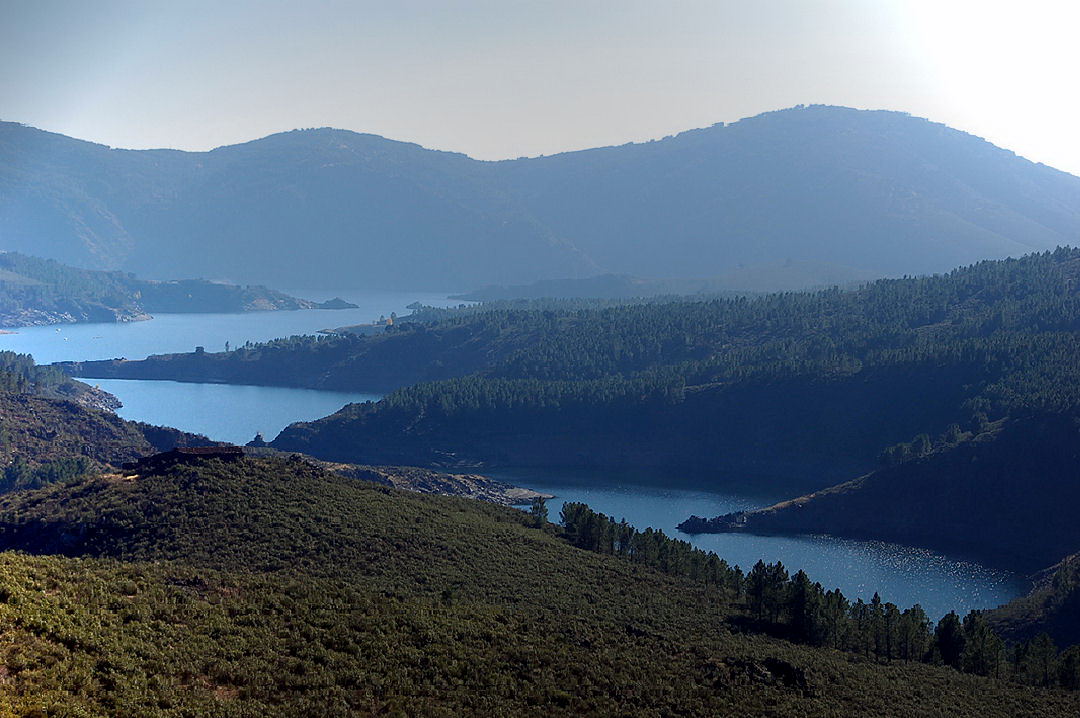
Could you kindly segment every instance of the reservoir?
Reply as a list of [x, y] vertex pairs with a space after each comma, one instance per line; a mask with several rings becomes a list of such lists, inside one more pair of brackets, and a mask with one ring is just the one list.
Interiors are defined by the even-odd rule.
[[256, 433], [261, 433], [268, 442], [290, 423], [317, 419], [332, 414], [348, 403], [379, 400], [382, 395], [277, 387], [114, 379], [86, 380], [117, 396], [124, 404], [116, 413], [123, 418], [204, 434], [214, 439], [243, 445], [252, 440]]
[[[577, 501], [643, 529], [650, 526], [712, 552], [746, 571], [758, 560], [781, 561], [792, 574], [801, 568], [827, 589], [840, 588], [848, 598], [869, 600], [875, 592], [903, 608], [919, 602], [934, 621], [948, 612], [995, 607], [1027, 591], [1028, 583], [1020, 576], [956, 557], [901, 545], [813, 536], [785, 537], [742, 534], [683, 535], [674, 526], [692, 514], [709, 516], [768, 505], [790, 495], [770, 495], [742, 488], [735, 492], [704, 491], [666, 477], [615, 470], [605, 472], [493, 471], [493, 477], [558, 496], [548, 504], [552, 520], [556, 520], [563, 501]], [[371, 321], [381, 315], [406, 314], [412, 301], [444, 307], [459, 304], [442, 295], [400, 292], [290, 292], [296, 296], [320, 300], [338, 296], [359, 305], [360, 309], [283, 311], [236, 314], [173, 314], [131, 324], [87, 324], [24, 328], [11, 335], [0, 335], [0, 348], [34, 355], [39, 363], [124, 357], [135, 359], [158, 353], [185, 352], [204, 345], [208, 351], [222, 350], [226, 341], [232, 346]], [[117, 413], [126, 418], [205, 434], [214, 439], [246, 444], [259, 431], [269, 440], [290, 422], [310, 420], [330, 414], [348, 403], [379, 399], [379, 394], [268, 387], [133, 380], [87, 380], [116, 395], [125, 404]]]
[[208, 352], [223, 351], [227, 341], [234, 349], [247, 341], [256, 342], [302, 334], [314, 334], [322, 329], [366, 323], [395, 312], [400, 315], [409, 313], [407, 305], [417, 302], [434, 306], [456, 306], [459, 302], [447, 299], [445, 295], [418, 292], [362, 291], [352, 290], [330, 291], [311, 291], [298, 290], [288, 293], [318, 302], [338, 296], [357, 305], [357, 309], [325, 310], [270, 311], [224, 314], [157, 314], [152, 320], [126, 323], [72, 324], [17, 328], [14, 334], [0, 335], [0, 349], [31, 354], [40, 365], [61, 361], [80, 361], [119, 358], [142, 359], [151, 354], [189, 352], [202, 345]]
[[971, 609], [994, 608], [1028, 591], [1031, 583], [1015, 573], [986, 567], [976, 562], [923, 549], [877, 541], [861, 541], [824, 536], [763, 536], [741, 533], [686, 535], [674, 528], [690, 515], [710, 516], [767, 506], [792, 495], [772, 495], [743, 490], [736, 494], [690, 488], [686, 483], [643, 472], [542, 470], [491, 471], [494, 478], [557, 496], [548, 502], [550, 520], [556, 520], [564, 502], [581, 502], [618, 520], [624, 519], [638, 528], [662, 529], [667, 536], [686, 541], [748, 571], [759, 559], [771, 564], [780, 560], [792, 575], [800, 568], [827, 590], [839, 588], [850, 601], [860, 597], [869, 602], [875, 592], [904, 609], [918, 602], [935, 622], [952, 609], [963, 615]]

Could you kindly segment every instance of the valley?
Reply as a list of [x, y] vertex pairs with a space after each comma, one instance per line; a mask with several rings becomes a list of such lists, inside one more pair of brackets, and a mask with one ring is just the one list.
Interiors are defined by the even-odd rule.
[[[471, 356], [486, 356], [490, 367], [493, 355], [477, 350], [477, 333], [451, 313], [452, 322], [447, 330], [419, 332], [407, 328], [410, 321], [384, 337], [346, 338], [327, 337], [315, 341], [273, 342], [230, 354], [179, 355], [163, 363], [146, 362], [147, 367], [167, 367], [163, 372], [133, 375], [188, 380], [183, 382], [112, 379], [103, 380], [104, 388], [115, 388], [123, 399], [125, 386], [130, 393], [129, 406], [145, 405], [153, 414], [121, 414], [161, 423], [197, 428], [210, 435], [243, 444], [259, 430], [271, 441], [275, 432], [249, 420], [277, 412], [303, 417], [302, 401], [278, 393], [290, 391], [282, 388], [198, 383], [209, 379], [229, 381], [219, 367], [229, 366], [235, 382], [262, 383], [259, 372], [264, 364], [285, 379], [267, 383], [309, 385], [308, 376], [321, 375], [324, 388], [337, 371], [351, 382], [370, 381], [374, 375], [364, 371], [364, 366], [393, 366], [399, 373], [432, 361], [425, 346], [438, 346], [444, 364], [452, 371], [468, 371]], [[801, 537], [747, 537], [735, 540], [748, 545], [725, 545], [720, 553], [741, 556], [739, 563], [751, 563], [764, 556], [810, 571], [818, 556], [835, 556], [833, 561], [816, 561], [815, 579], [830, 585], [842, 585], [847, 593], [869, 599], [875, 590], [894, 600], [922, 601], [940, 613], [974, 607], [993, 608], [1027, 590], [1022, 576], [1053, 562], [1029, 562], [1019, 566], [1020, 574], [1011, 572], [1019, 567], [967, 546], [944, 546], [951, 554], [907, 552], [898, 545], [867, 543], [845, 543], [841, 540], [818, 538], [808, 545]], [[670, 483], [672, 474], [681, 474], [686, 483], [706, 490], [699, 505], [688, 505], [684, 516], [661, 516], [656, 509], [665, 504], [642, 497], [642, 506], [653, 506], [653, 511], [630, 512], [637, 524], [671, 530], [691, 513], [702, 513], [715, 500], [708, 497], [744, 496], [748, 507], [765, 506], [815, 482], [823, 486], [831, 476], [844, 477], [840, 456], [834, 453], [821, 458], [821, 466], [829, 464], [830, 474], [809, 474], [805, 454], [799, 471], [790, 471], [797, 463], [764, 465], [758, 458], [751, 472], [746, 464], [703, 469], [669, 461], [669, 457], [696, 452], [692, 442], [702, 440], [688, 431], [681, 439], [671, 432], [665, 434], [671, 446], [656, 448], [665, 441], [650, 441], [646, 448], [655, 454], [628, 453], [625, 448], [606, 456], [600, 451], [610, 437], [598, 436], [591, 440], [589, 459], [594, 471], [614, 477], [615, 486], [641, 486], [643, 497], [651, 496], [650, 491]], [[485, 456], [478, 469], [471, 460], [476, 446], [447, 444], [445, 453], [431, 456], [430, 464], [445, 470], [487, 473], [497, 477], [516, 476], [514, 460], [542, 454], [517, 454], [496, 462]], [[396, 454], [385, 438], [362, 453], [344, 454], [320, 449], [306, 452], [334, 461], [344, 460], [369, 464], [414, 464], [428, 445], [425, 439], [407, 441]], [[574, 452], [546, 451], [547, 471], [535, 468], [525, 472], [539, 482], [536, 486], [511, 478], [509, 482], [562, 495], [575, 495], [573, 486], [560, 486], [555, 491], [544, 480], [573, 468]], [[253, 397], [247, 408], [236, 412], [229, 407], [206, 416], [197, 410], [200, 400], [220, 394], [222, 404], [232, 390]], [[821, 417], [831, 412], [820, 403], [846, 384], [834, 381], [806, 396], [805, 405], [816, 404]], [[860, 398], [877, 386], [883, 386], [894, 379], [887, 373], [870, 385], [864, 371], [856, 384], [846, 380]], [[330, 403], [352, 399], [377, 401], [380, 396], [338, 394], [328, 389], [306, 390], [313, 396], [325, 396]], [[501, 356], [511, 356], [528, 346], [511, 334], [503, 334], [497, 342]], [[790, 382], [771, 391], [792, 401], [798, 386]], [[973, 554], [999, 568], [985, 571], [976, 563], [966, 563], [962, 557]], [[708, 535], [690, 538], [697, 545], [716, 551], [719, 546]], [[885, 437], [872, 447], [862, 466], [872, 466]], [[618, 502], [608, 505], [613, 496], [606, 496], [595, 508], [615, 513]], [[131, 360], [118, 365], [139, 372], [144, 364]], [[904, 543], [908, 537], [896, 532], [887, 539]], [[846, 419], [866, 424], [870, 413]], [[649, 419], [654, 427], [668, 420], [663, 415]], [[487, 440], [501, 442], [503, 450], [515, 446], [499, 437]], [[670, 316], [677, 308], [660, 306], [657, 311]], [[819, 526], [809, 533], [830, 534], [828, 526]], [[857, 473], [861, 464], [849, 459], [850, 473]], [[199, 372], [200, 363], [213, 367], [211, 375]], [[915, 572], [921, 577], [917, 583], [910, 571], [913, 564], [923, 566]], [[861, 562], [862, 569], [853, 573], [850, 568], [852, 560]], [[404, 341], [408, 348], [397, 354], [393, 346]], [[850, 583], [851, 575], [876, 577]], [[899, 589], [899, 596], [891, 596], [886, 588], [891, 585]], [[644, 486], [626, 478], [644, 475]], [[169, 373], [172, 366], [184, 367], [184, 374]], [[796, 436], [794, 446], [805, 447], [807, 441]], [[801, 419], [795, 418], [788, 431], [794, 433]], [[352, 352], [368, 358], [358, 364]], [[870, 532], [859, 539], [882, 538]], [[333, 440], [343, 447], [352, 439]], [[758, 498], [764, 490], [773, 500]], [[948, 374], [940, 380], [947, 389]], [[581, 441], [583, 434], [567, 433]], [[733, 405], [751, 399], [731, 400]], [[509, 432], [520, 433], [512, 424]], [[857, 404], [850, 402], [844, 406], [855, 408]], [[398, 360], [410, 356], [412, 362]], [[106, 361], [102, 366], [117, 366]], [[623, 311], [615, 308], [604, 312]]]
[[[1070, 531], [1073, 481], [1061, 481], [1077, 445], [1070, 430], [1074, 401], [1072, 330], [1076, 321], [1076, 252], [1063, 250], [1004, 262], [986, 262], [939, 277], [881, 281], [853, 291], [702, 300], [662, 299], [641, 304], [580, 300], [495, 302], [463, 309], [420, 308], [376, 336], [339, 335], [256, 344], [228, 353], [182, 354], [139, 361], [64, 364], [76, 374], [204, 381], [241, 382], [328, 390], [370, 382], [388, 395], [350, 404], [327, 418], [288, 426], [270, 445], [335, 461], [381, 464], [418, 463], [503, 477], [530, 476], [559, 502], [598, 491], [600, 511], [626, 511], [640, 525], [688, 530], [691, 542], [745, 564], [765, 555], [868, 601], [873, 592], [943, 610], [996, 607], [1028, 590], [1024, 580], [1074, 551], [1080, 539]], [[680, 516], [661, 516], [653, 493], [673, 478], [704, 494]], [[683, 520], [711, 505], [733, 515], [738, 533], [715, 539], [714, 524]], [[1019, 609], [1003, 608], [1001, 626], [1031, 625]], [[551, 483], [552, 475], [584, 472], [597, 478], [574, 484]], [[1022, 458], [1035, 440], [1045, 467]], [[670, 338], [666, 345], [650, 344], [654, 325]], [[617, 498], [629, 491], [641, 496], [637, 509]], [[984, 525], [998, 530], [975, 541]], [[851, 575], [875, 579], [852, 584]], [[784, 501], [810, 490], [810, 498]], [[1057, 621], [1058, 635], [1072, 635]]]
[[1080, 248], [1080, 180], [955, 129], [900, 112], [800, 105], [647, 141], [496, 162], [333, 128], [295, 130], [205, 151], [120, 150], [5, 121], [0, 129], [0, 378], [0, 713], [22, 716], [685, 715], [1073, 716], [1080, 712], [1080, 528]]

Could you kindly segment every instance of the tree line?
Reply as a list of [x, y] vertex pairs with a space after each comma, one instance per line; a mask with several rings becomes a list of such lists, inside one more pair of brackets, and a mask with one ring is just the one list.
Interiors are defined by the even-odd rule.
[[[449, 333], [459, 328], [488, 350], [492, 363], [473, 377], [443, 380], [437, 387], [403, 388], [387, 405], [423, 410], [437, 403], [445, 412], [476, 411], [476, 379], [529, 381], [510, 392], [506, 383], [497, 391], [512, 405], [544, 404], [521, 395], [546, 392], [542, 382], [575, 382], [582, 401], [595, 401], [594, 380], [645, 382], [670, 393], [679, 385], [846, 375], [877, 367], [941, 364], [957, 367], [958, 380], [972, 385], [971, 407], [1001, 416], [1017, 410], [1071, 412], [1080, 408], [1080, 347], [1080, 300], [1075, 279], [1080, 250], [1063, 249], [1013, 260], [984, 262], [940, 276], [881, 280], [854, 291], [832, 290], [698, 301], [655, 302], [597, 308], [518, 309], [518, 303], [497, 302], [460, 310], [422, 311], [418, 317], [430, 320], [401, 322], [384, 337], [389, 341], [412, 332]], [[557, 392], [567, 398], [576, 391], [568, 385]]]

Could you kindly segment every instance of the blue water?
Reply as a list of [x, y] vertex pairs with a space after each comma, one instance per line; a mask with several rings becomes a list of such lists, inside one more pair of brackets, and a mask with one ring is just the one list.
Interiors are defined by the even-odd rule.
[[290, 423], [313, 420], [333, 413], [348, 403], [380, 399], [382, 395], [350, 392], [335, 392], [292, 388], [114, 379], [86, 380], [117, 396], [125, 404], [116, 412], [123, 418], [156, 424], [204, 434], [215, 440], [244, 444], [260, 432], [268, 442]]
[[[828, 588], [838, 587], [850, 598], [871, 598], [874, 592], [903, 607], [919, 602], [933, 619], [953, 610], [995, 607], [1026, 591], [1027, 583], [1015, 574], [990, 569], [973, 562], [920, 549], [878, 542], [852, 541], [821, 536], [767, 537], [739, 534], [688, 536], [677, 533], [675, 526], [691, 514], [709, 516], [768, 505], [789, 495], [758, 495], [748, 489], [724, 494], [676, 485], [660, 476], [613, 471], [574, 475], [558, 471], [506, 472], [498, 472], [497, 478], [558, 495], [550, 504], [552, 518], [557, 517], [563, 501], [583, 501], [602, 513], [626, 519], [639, 528], [654, 527], [718, 554], [729, 562], [748, 569], [759, 559], [783, 562], [792, 573], [800, 568]], [[40, 363], [122, 357], [134, 359], [157, 353], [190, 351], [197, 345], [212, 351], [241, 344], [370, 321], [381, 315], [407, 314], [406, 305], [416, 301], [441, 306], [457, 304], [441, 295], [403, 292], [291, 292], [296, 295], [321, 301], [337, 295], [361, 306], [355, 310], [316, 310], [209, 315], [161, 315], [150, 321], [127, 324], [90, 324], [18, 329], [13, 335], [0, 335], [0, 348], [33, 354]], [[88, 380], [117, 395], [125, 405], [117, 412], [123, 417], [202, 433], [218, 440], [246, 443], [259, 431], [269, 440], [290, 422], [314, 419], [334, 412], [346, 403], [379, 398], [374, 394], [332, 392], [285, 388], [127, 380]]]
[[357, 305], [359, 309], [278, 311], [229, 314], [160, 314], [150, 321], [124, 323], [70, 324], [15, 329], [15, 334], [0, 335], [0, 349], [32, 354], [39, 365], [67, 360], [91, 360], [116, 358], [141, 359], [151, 354], [189, 352], [202, 345], [208, 351], [222, 351], [227, 341], [234, 348], [248, 341], [256, 342], [300, 334], [313, 334], [323, 329], [369, 322], [392, 312], [402, 315], [410, 313], [406, 306], [416, 301], [437, 306], [451, 306], [459, 303], [447, 299], [445, 294], [356, 290], [322, 291], [302, 291], [288, 292], [296, 296], [319, 301], [338, 296]]
[[673, 485], [660, 477], [616, 471], [588, 472], [504, 470], [495, 473], [496, 478], [557, 496], [548, 503], [550, 515], [555, 520], [565, 501], [583, 502], [598, 511], [627, 521], [640, 529], [651, 527], [711, 552], [748, 571], [759, 559], [769, 563], [781, 561], [791, 573], [801, 569], [827, 589], [838, 588], [850, 599], [870, 600], [875, 592], [904, 609], [918, 602], [934, 620], [954, 609], [959, 613], [998, 606], [1027, 591], [1031, 584], [1012, 572], [988, 568], [977, 563], [923, 549], [876, 541], [859, 541], [822, 536], [757, 536], [743, 533], [690, 535], [679, 533], [675, 527], [692, 513], [705, 517], [766, 506], [791, 496], [718, 493]]

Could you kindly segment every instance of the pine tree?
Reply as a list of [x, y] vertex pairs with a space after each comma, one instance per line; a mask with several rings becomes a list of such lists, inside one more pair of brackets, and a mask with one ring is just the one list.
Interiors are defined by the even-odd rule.
[[1072, 690], [1080, 690], [1080, 645], [1074, 645], [1063, 652], [1059, 658], [1058, 663], [1057, 678], [1060, 685], [1064, 688]]
[[536, 527], [541, 527], [547, 523], [548, 519], [548, 509], [546, 505], [546, 500], [543, 496], [538, 496], [533, 498], [530, 508], [530, 515]]
[[820, 629], [823, 595], [821, 585], [812, 583], [805, 571], [799, 570], [792, 579], [789, 591], [789, 599], [788, 606], [793, 632], [797, 639], [817, 644], [821, 642], [821, 633]]
[[1017, 678], [1026, 684], [1040, 686], [1053, 686], [1058, 680], [1058, 653], [1053, 641], [1049, 635], [1044, 632], [1027, 642], [1017, 646], [1015, 663]]
[[767, 595], [768, 591], [768, 571], [763, 561], [759, 559], [746, 576], [746, 586], [747, 604], [751, 614], [760, 620], [764, 618], [768, 603]]
[[961, 666], [964, 671], [985, 676], [998, 677], [1006, 661], [1005, 644], [991, 629], [985, 618], [978, 611], [971, 611], [963, 622], [963, 630], [965, 641], [964, 648], [961, 658]]
[[965, 651], [966, 638], [958, 615], [953, 611], [942, 618], [935, 628], [935, 647], [941, 661], [945, 665], [957, 668], [961, 668], [961, 659]]
[[899, 631], [899, 654], [901, 658], [908, 660], [924, 660], [928, 653], [931, 640], [930, 629], [930, 621], [925, 612], [918, 603], [908, 609], [901, 615]]

